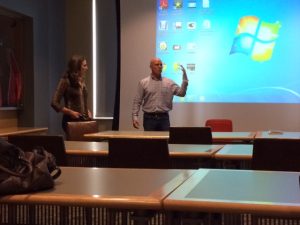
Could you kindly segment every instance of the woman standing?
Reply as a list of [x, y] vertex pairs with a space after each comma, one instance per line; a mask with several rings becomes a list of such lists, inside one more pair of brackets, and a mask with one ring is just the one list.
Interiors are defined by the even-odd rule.
[[[87, 96], [88, 94], [85, 82], [85, 76], [88, 69], [87, 61], [83, 56], [77, 55], [73, 55], [69, 61], [67, 70], [62, 77], [59, 82], [51, 102], [51, 106], [58, 112], [63, 112], [62, 127], [66, 133], [66, 128], [67, 122], [71, 121], [75, 121], [90, 120], [92, 115], [88, 109], [87, 102]], [[60, 103], [63, 97], [64, 101], [64, 105]]]

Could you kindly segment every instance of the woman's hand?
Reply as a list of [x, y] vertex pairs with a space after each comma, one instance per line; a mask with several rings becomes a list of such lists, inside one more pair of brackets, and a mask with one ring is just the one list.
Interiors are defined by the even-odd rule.
[[73, 119], [79, 119], [79, 118], [81, 115], [81, 113], [74, 111], [68, 108], [64, 107], [61, 111], [63, 114], [68, 115]]
[[91, 114], [90, 110], [88, 110], [88, 116], [91, 120], [92, 118], [92, 112]]
[[74, 111], [71, 110], [70, 114], [68, 115], [70, 115], [72, 119], [79, 119], [81, 115], [81, 113]]

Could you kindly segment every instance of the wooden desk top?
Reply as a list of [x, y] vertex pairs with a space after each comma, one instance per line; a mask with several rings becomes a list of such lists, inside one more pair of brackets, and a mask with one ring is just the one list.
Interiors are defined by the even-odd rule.
[[228, 144], [224, 146], [224, 147], [214, 154], [214, 156], [216, 159], [223, 160], [250, 160], [252, 159], [253, 149], [253, 145], [249, 144]]
[[10, 135], [30, 134], [37, 133], [45, 133], [49, 130], [48, 129], [47, 127], [13, 127], [8, 127], [6, 128], [0, 128], [0, 137], [6, 137]]
[[[168, 139], [169, 137], [169, 132], [167, 131], [103, 131], [98, 133], [86, 134], [84, 135], [86, 138], [92, 141], [98, 141], [103, 139], [116, 138], [140, 138], [161, 139]], [[253, 140], [256, 134], [256, 132], [212, 132], [213, 140], [216, 141], [220, 140], [227, 141], [248, 141]]]
[[160, 131], [102, 131], [102, 132], [87, 134], [84, 135], [86, 138], [91, 140], [96, 141], [100, 139], [121, 138], [140, 138], [159, 139], [168, 139], [169, 137], [169, 132], [164, 131], [158, 132]]
[[204, 145], [198, 144], [200, 145], [194, 144], [170, 144], [168, 145], [169, 149], [169, 153], [171, 157], [189, 157], [193, 158], [198, 157], [212, 157], [215, 153], [221, 149], [222, 149], [223, 145], [208, 145], [202, 144]]
[[34, 203], [62, 205], [93, 206], [121, 208], [150, 209], [162, 209], [162, 200], [171, 192], [193, 174], [196, 170], [171, 170], [149, 169], [126, 169], [104, 168], [62, 167], [62, 175], [56, 180], [56, 184], [54, 189], [31, 194], [0, 196], [0, 203]]
[[200, 169], [169, 196], [164, 201], [164, 208], [168, 210], [193, 211], [206, 212], [220, 212], [243, 213], [255, 213], [271, 215], [300, 216], [300, 203], [299, 172], [283, 172], [243, 170]]
[[76, 155], [93, 155], [98, 156], [102, 155], [104, 156], [108, 155], [108, 142], [98, 142], [80, 141], [65, 141], [65, 145], [66, 151], [67, 154]]
[[255, 139], [262, 138], [282, 139], [300, 139], [300, 132], [296, 132], [278, 131], [261, 131], [256, 133], [258, 134], [255, 137]]
[[[168, 144], [169, 152], [171, 157], [210, 157], [218, 151], [224, 146], [222, 145], [202, 145], [182, 144]], [[108, 142], [95, 142], [75, 141], [65, 141], [66, 153], [72, 155], [93, 155], [97, 156], [104, 155], [102, 156], [108, 155]]]
[[256, 132], [212, 132], [213, 140], [215, 142], [229, 142], [246, 141], [251, 141], [255, 138]]

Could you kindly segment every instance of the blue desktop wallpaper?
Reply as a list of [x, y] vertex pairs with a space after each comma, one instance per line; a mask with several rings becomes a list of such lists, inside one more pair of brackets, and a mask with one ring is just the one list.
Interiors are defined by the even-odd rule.
[[293, 2], [281, 0], [174, 0], [157, 0], [156, 37], [156, 56], [162, 59], [164, 64], [163, 75], [172, 79], [181, 85], [182, 73], [178, 65], [181, 64], [186, 68], [189, 80], [188, 92], [184, 98], [175, 97], [175, 102], [216, 102], [239, 103], [300, 103], [300, 4], [293, 4]]

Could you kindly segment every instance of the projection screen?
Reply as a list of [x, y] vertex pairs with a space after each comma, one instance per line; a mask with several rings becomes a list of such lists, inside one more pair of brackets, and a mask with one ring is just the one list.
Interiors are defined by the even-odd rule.
[[[177, 69], [180, 63], [187, 69], [189, 80], [187, 95], [183, 98], [174, 97], [173, 109], [170, 113], [172, 126], [203, 126], [206, 119], [213, 118], [228, 118], [233, 120], [234, 131], [251, 131], [275, 129], [294, 131], [300, 131], [300, 69], [297, 55], [300, 51], [300, 33], [299, 29], [300, 13], [300, 5], [288, 4], [284, 1], [248, 0], [243, 1], [231, 0], [146, 0], [140, 1], [124, 0], [121, 4], [121, 91], [120, 114], [120, 130], [132, 129], [131, 118], [131, 108], [138, 81], [150, 74], [149, 61], [154, 56], [160, 57], [164, 64], [163, 76], [168, 77], [181, 84], [181, 71]], [[142, 111], [140, 117], [142, 123]]]

